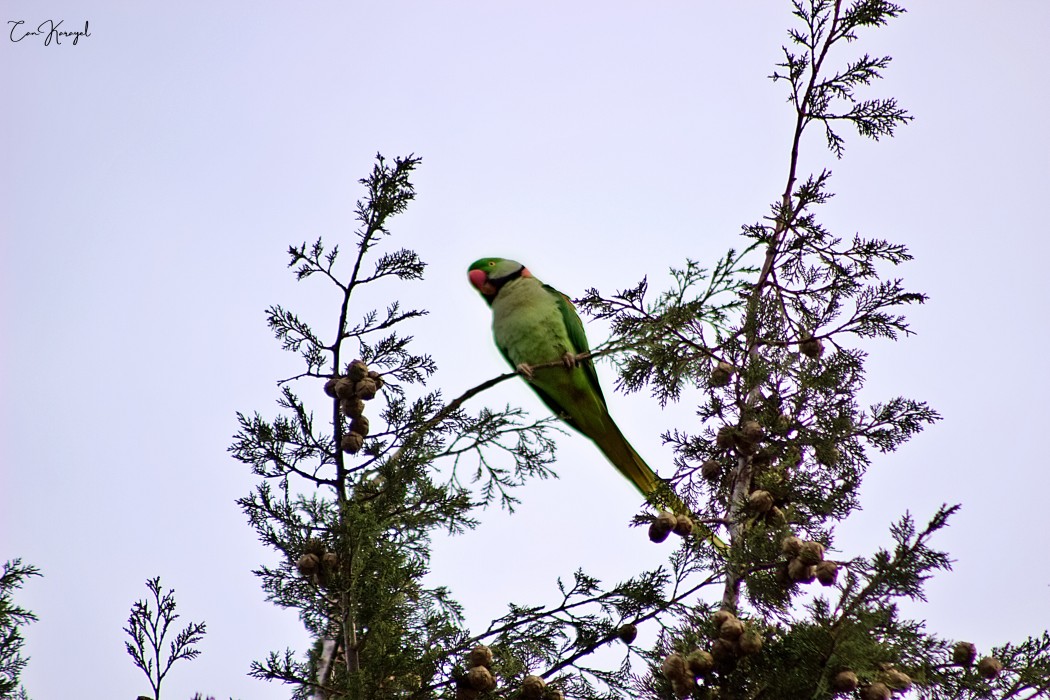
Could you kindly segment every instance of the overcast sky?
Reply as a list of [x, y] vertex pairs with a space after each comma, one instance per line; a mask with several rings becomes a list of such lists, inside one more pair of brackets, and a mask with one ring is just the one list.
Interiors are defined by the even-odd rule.
[[[149, 689], [123, 650], [122, 624], [151, 575], [176, 588], [182, 619], [208, 621], [200, 659], [177, 665], [165, 685], [165, 697], [286, 698], [289, 689], [246, 678], [249, 663], [271, 650], [308, 645], [294, 613], [267, 605], [251, 569], [274, 558], [260, 546], [234, 501], [254, 486], [249, 470], [226, 455], [237, 411], [273, 413], [277, 379], [299, 372], [295, 356], [282, 352], [265, 327], [263, 309], [277, 302], [329, 323], [335, 300], [319, 281], [295, 285], [285, 267], [287, 245], [323, 236], [350, 249], [354, 202], [375, 153], [422, 156], [416, 204], [393, 222], [391, 246], [414, 247], [430, 265], [424, 282], [385, 291], [432, 311], [413, 331], [441, 368], [434, 385], [451, 396], [505, 370], [490, 341], [488, 310], [467, 283], [465, 267], [481, 255], [511, 256], [572, 297], [593, 286], [609, 292], [648, 277], [658, 287], [686, 257], [709, 262], [740, 243], [739, 227], [763, 217], [784, 183], [792, 121], [783, 86], [766, 80], [785, 40], [789, 2], [421, 2], [269, 4], [243, 2], [89, 3], [4, 1], [3, 20], [89, 29], [76, 43], [0, 37], [0, 89], [3, 95], [0, 266], [0, 560], [19, 556], [43, 570], [16, 598], [41, 617], [27, 632], [25, 686], [34, 698], [131, 698]], [[889, 542], [885, 527], [908, 509], [924, 520], [944, 501], [965, 506], [937, 543], [956, 557], [955, 570], [930, 583], [930, 604], [908, 608], [942, 635], [987, 647], [1050, 627], [1046, 460], [1048, 305], [1046, 208], [1050, 163], [1047, 129], [1050, 4], [1036, 0], [993, 6], [982, 0], [925, 0], [890, 28], [865, 38], [858, 50], [895, 56], [875, 95], [895, 95], [917, 118], [895, 138], [878, 144], [850, 138], [846, 160], [831, 163], [817, 137], [804, 145], [803, 171], [832, 165], [835, 198], [822, 214], [832, 231], [885, 237], [908, 245], [917, 259], [898, 270], [910, 287], [930, 294], [929, 304], [908, 311], [917, 336], [900, 343], [869, 342], [869, 402], [902, 394], [929, 401], [945, 418], [893, 455], [875, 457], [860, 512], [839, 531], [841, 559]], [[580, 566], [609, 580], [661, 562], [669, 551], [624, 528], [640, 500], [583, 438], [571, 435], [560, 442], [560, 480], [529, 484], [518, 515], [490, 511], [481, 530], [436, 547], [432, 582], [449, 584], [478, 628], [514, 602], [553, 601], [555, 580]], [[671, 453], [658, 438], [667, 427], [691, 428], [688, 405], [661, 412], [645, 396], [614, 396], [610, 408], [636, 447], [660, 472], [669, 473]], [[483, 400], [545, 410], [522, 384], [507, 382]], [[468, 572], [462, 559], [483, 549], [492, 559], [483, 576]]]

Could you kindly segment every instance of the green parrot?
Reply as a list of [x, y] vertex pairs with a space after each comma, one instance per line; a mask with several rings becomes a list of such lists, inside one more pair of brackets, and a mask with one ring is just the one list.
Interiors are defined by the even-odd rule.
[[[589, 353], [589, 347], [582, 322], [569, 298], [535, 278], [523, 264], [500, 258], [483, 258], [470, 265], [468, 272], [469, 279], [493, 310], [493, 335], [498, 348], [510, 365], [522, 374], [544, 403], [561, 419], [594, 442], [611, 463], [647, 498], [664, 484], [629, 443], [610, 415], [591, 359], [578, 359], [578, 354]], [[664, 489], [664, 499], [672, 499], [670, 506], [679, 513], [688, 513], [688, 509], [668, 489]], [[724, 546], [719, 539], [696, 523], [695, 527], [715, 543]], [[561, 363], [557, 366], [533, 368], [553, 362]]]

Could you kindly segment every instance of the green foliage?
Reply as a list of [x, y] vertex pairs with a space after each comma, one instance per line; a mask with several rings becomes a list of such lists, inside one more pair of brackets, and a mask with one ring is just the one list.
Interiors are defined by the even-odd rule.
[[[995, 679], [953, 659], [952, 644], [898, 613], [900, 600], [924, 600], [924, 583], [952, 562], [930, 543], [959, 506], [942, 506], [920, 530], [909, 513], [889, 528], [893, 547], [865, 556], [832, 559], [836, 525], [859, 507], [859, 490], [873, 451], [891, 452], [940, 417], [927, 403], [902, 396], [861, 405], [867, 355], [858, 345], [877, 338], [897, 340], [912, 333], [903, 310], [927, 299], [887, 272], [911, 259], [905, 246], [875, 237], [842, 237], [826, 229], [817, 214], [830, 197], [830, 172], [798, 175], [803, 133], [815, 126], [837, 158], [844, 155], [843, 121], [875, 141], [912, 119], [893, 99], [862, 96], [889, 65], [889, 57], [839, 60], [843, 47], [902, 14], [903, 7], [875, 0], [795, 0], [789, 47], [772, 78], [787, 85], [794, 120], [785, 187], [764, 219], [743, 227], [744, 250], [730, 251], [709, 269], [691, 260], [671, 271], [670, 289], [653, 295], [648, 278], [607, 298], [590, 289], [579, 307], [611, 324], [613, 339], [597, 351], [618, 364], [621, 391], [647, 391], [662, 405], [701, 393], [693, 423], [664, 433], [676, 454], [672, 485], [697, 517], [731, 543], [723, 554], [702, 538], [686, 538], [664, 565], [610, 586], [579, 570], [570, 582], [558, 581], [555, 602], [509, 603], [507, 613], [478, 633], [465, 627], [461, 607], [442, 586], [425, 586], [432, 532], [459, 534], [477, 525], [477, 509], [495, 503], [512, 510], [524, 481], [553, 474], [553, 419], [532, 420], [516, 407], [467, 409], [473, 399], [515, 372], [489, 379], [449, 400], [426, 386], [440, 379], [432, 357], [416, 351], [406, 325], [427, 313], [391, 302], [381, 309], [362, 302], [361, 287], [422, 280], [426, 265], [409, 249], [379, 252], [393, 234], [389, 222], [412, 202], [417, 158], [377, 159], [357, 205], [356, 252], [347, 260], [321, 239], [289, 248], [290, 265], [298, 281], [322, 280], [333, 292], [331, 335], [319, 333], [299, 313], [274, 305], [266, 319], [282, 348], [302, 357], [303, 373], [281, 381], [277, 416], [238, 414], [239, 428], [229, 451], [260, 479], [252, 493], [238, 501], [261, 540], [276, 551], [279, 560], [256, 571], [271, 602], [295, 610], [317, 642], [304, 655], [288, 648], [252, 665], [252, 676], [291, 684], [295, 698], [520, 698], [525, 675], [539, 675], [558, 692], [574, 698], [833, 698], [853, 676], [862, 689], [878, 683], [931, 698], [1031, 697], [1047, 691], [1050, 637], [992, 650], [1005, 667]], [[490, 648], [497, 691], [469, 688], [468, 654], [479, 644]], [[660, 634], [651, 650], [620, 638], [624, 625], [648, 625]], [[666, 660], [672, 652], [694, 663], [692, 675]], [[718, 609], [701, 598], [721, 591]], [[608, 663], [610, 649], [624, 651], [619, 663]], [[737, 615], [727, 627], [719, 616]]]
[[[911, 259], [905, 246], [877, 238], [835, 236], [818, 220], [819, 207], [830, 199], [828, 170], [801, 178], [798, 158], [804, 132], [818, 125], [836, 158], [844, 156], [845, 140], [836, 130], [841, 122], [851, 123], [860, 135], [877, 140], [912, 119], [893, 99], [865, 99], [860, 94], [889, 66], [890, 58], [865, 56], [833, 66], [843, 46], [902, 14], [902, 6], [878, 1], [795, 0], [792, 4], [796, 23], [773, 81], [786, 81], [795, 119], [785, 188], [764, 220], [742, 227], [748, 248], [730, 253], [708, 272], [689, 260], [685, 270], [671, 270], [671, 289], [650, 300], [648, 280], [608, 298], [591, 289], [578, 303], [593, 316], [610, 320], [612, 327], [622, 390], [647, 390], [662, 403], [680, 400], [688, 387], [702, 391], [695, 427], [671, 429], [662, 436], [676, 451], [675, 485], [695, 513], [724, 533], [732, 546], [724, 562], [695, 542], [695, 556], [724, 574], [723, 607], [740, 615], [766, 640], [759, 655], [740, 653], [693, 689], [669, 682], [657, 665], [667, 653], [713, 647], [711, 622], [689, 615], [666, 633], [650, 656], [653, 676], [636, 684], [637, 697], [670, 697], [675, 691], [696, 697], [763, 698], [831, 697], [833, 675], [848, 669], [857, 674], [861, 687], [875, 682], [902, 685], [895, 673], [904, 672], [930, 697], [984, 697], [981, 683], [1024, 697], [1046, 691], [1045, 670], [1050, 657], [1036, 639], [994, 652], [1016, 662], [991, 684], [944, 661], [951, 645], [924, 630], [922, 623], [899, 618], [895, 603], [902, 598], [923, 599], [923, 583], [937, 571], [949, 568], [948, 554], [930, 548], [929, 540], [959, 507], [942, 507], [920, 533], [908, 515], [891, 528], [895, 549], [835, 563], [828, 597], [806, 592], [813, 573], [780, 546], [786, 536], [832, 546], [836, 524], [859, 507], [859, 489], [873, 449], [889, 453], [940, 417], [927, 403], [899, 396], [866, 407], [858, 404], [867, 354], [855, 345], [871, 338], [897, 339], [912, 333], [901, 309], [927, 299], [884, 272]], [[770, 494], [774, 507], [760, 511], [750, 500], [758, 490]], [[939, 694], [948, 686], [958, 695]]]
[[23, 644], [22, 627], [38, 619], [34, 613], [14, 604], [13, 599], [14, 591], [22, 587], [29, 578], [42, 575], [36, 566], [22, 564], [20, 557], [12, 560], [5, 561], [0, 576], [0, 698], [26, 698], [26, 691], [20, 685], [19, 678], [29, 659], [21, 654]]
[[164, 645], [170, 626], [180, 617], [175, 611], [177, 606], [173, 588], [164, 593], [159, 576], [145, 581], [152, 596], [153, 609], [150, 600], [139, 600], [132, 605], [127, 626], [123, 629], [132, 640], [125, 643], [127, 653], [131, 656], [136, 666], [146, 674], [153, 692], [153, 700], [159, 700], [162, 682], [175, 662], [181, 659], [192, 660], [201, 653], [196, 647], [206, 633], [206, 623], [190, 623], [175, 635], [174, 639], [170, 641], [166, 659], [163, 653]]
[[[549, 476], [553, 452], [549, 420], [530, 421], [519, 408], [467, 410], [462, 404], [485, 387], [475, 387], [449, 402], [438, 392], [417, 391], [438, 369], [429, 355], [415, 353], [403, 325], [427, 313], [391, 302], [382, 311], [356, 304], [364, 285], [421, 280], [425, 265], [412, 250], [376, 253], [390, 234], [390, 218], [403, 211], [416, 194], [410, 178], [420, 159], [410, 156], [389, 162], [380, 155], [370, 176], [361, 180], [366, 195], [357, 203], [357, 249], [345, 268], [337, 246], [328, 247], [322, 240], [289, 248], [290, 265], [299, 281], [322, 276], [335, 292], [335, 332], [324, 340], [299, 315], [276, 305], [267, 310], [267, 321], [283, 348], [301, 355], [306, 371], [281, 383], [278, 417], [238, 414], [240, 427], [230, 451], [262, 479], [254, 492], [239, 502], [263, 541], [280, 553], [280, 563], [257, 570], [270, 601], [296, 610], [318, 642], [304, 660], [288, 649], [253, 665], [252, 676], [294, 684], [296, 697], [401, 697], [450, 685], [451, 653], [469, 650], [460, 607], [443, 587], [424, 587], [420, 581], [428, 569], [431, 531], [458, 533], [476, 526], [474, 510], [495, 501], [510, 509], [517, 501], [513, 491], [528, 478]], [[360, 450], [349, 453], [339, 449], [355, 424], [337, 397], [323, 398], [324, 381], [353, 374], [346, 352], [365, 363], [381, 385]], [[329, 432], [322, 431], [314, 417], [313, 405], [326, 412]], [[292, 389], [294, 383], [308, 384], [311, 393], [304, 399]]]
[[823, 126], [829, 149], [840, 159], [844, 153], [844, 140], [834, 129], [835, 122], [845, 122], [853, 126], [860, 135], [878, 140], [879, 136], [892, 136], [896, 127], [912, 119], [892, 98], [859, 100], [857, 90], [882, 77], [881, 73], [890, 63], [890, 57], [871, 58], [868, 54], [837, 69], [826, 70], [825, 61], [832, 47], [857, 40], [859, 30], [879, 27], [900, 16], [905, 10], [901, 6], [881, 0], [857, 0], [844, 7], [842, 0], [793, 0], [794, 14], [801, 26], [789, 29], [789, 36], [796, 49], [783, 48], [784, 60], [772, 76], [774, 80], [787, 80], [790, 84], [789, 100], [794, 105], [798, 118], [795, 147], [803, 129], [814, 121]]

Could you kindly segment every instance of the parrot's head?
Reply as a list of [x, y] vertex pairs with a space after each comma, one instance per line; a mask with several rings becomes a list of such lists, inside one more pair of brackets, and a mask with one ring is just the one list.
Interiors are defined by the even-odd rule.
[[502, 286], [507, 283], [520, 277], [531, 277], [530, 273], [521, 263], [511, 260], [500, 258], [482, 258], [471, 265], [468, 270], [468, 276], [471, 283], [490, 304]]

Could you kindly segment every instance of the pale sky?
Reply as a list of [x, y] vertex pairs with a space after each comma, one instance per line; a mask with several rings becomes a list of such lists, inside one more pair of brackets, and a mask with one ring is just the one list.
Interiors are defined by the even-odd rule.
[[[275, 413], [276, 380], [299, 372], [296, 356], [282, 352], [264, 325], [264, 308], [279, 302], [330, 328], [334, 299], [319, 281], [296, 285], [285, 267], [287, 245], [323, 236], [352, 248], [353, 206], [374, 154], [422, 156], [416, 204], [392, 223], [391, 247], [412, 247], [430, 264], [424, 282], [386, 292], [432, 311], [412, 332], [441, 367], [433, 386], [452, 396], [506, 369], [490, 341], [488, 310], [467, 283], [465, 267], [482, 255], [511, 256], [572, 297], [593, 286], [609, 293], [647, 276], [657, 288], [686, 257], [710, 262], [740, 243], [739, 228], [764, 216], [783, 185], [792, 116], [782, 87], [766, 80], [786, 38], [788, 2], [614, 2], [156, 3], [6, 1], [2, 19], [90, 29], [76, 44], [0, 38], [2, 177], [0, 447], [0, 560], [20, 557], [44, 571], [16, 596], [41, 619], [27, 629], [25, 686], [33, 698], [132, 698], [149, 688], [124, 651], [122, 625], [152, 575], [176, 590], [182, 619], [208, 621], [200, 659], [177, 664], [163, 687], [167, 698], [285, 699], [289, 689], [247, 678], [250, 660], [309, 643], [294, 614], [267, 604], [251, 569], [275, 556], [260, 545], [234, 502], [254, 486], [249, 471], [227, 455], [237, 411]], [[909, 509], [921, 523], [943, 502], [962, 502], [964, 510], [934, 543], [955, 556], [955, 569], [928, 584], [929, 604], [907, 608], [942, 635], [991, 647], [1050, 627], [1050, 570], [1045, 503], [1050, 484], [1043, 447], [1050, 391], [1046, 214], [1050, 153], [1047, 131], [1050, 3], [1026, 0], [995, 6], [979, 0], [925, 0], [889, 28], [865, 37], [858, 50], [896, 59], [872, 96], [896, 96], [917, 118], [895, 138], [878, 144], [850, 137], [845, 161], [831, 162], [816, 136], [805, 147], [803, 171], [832, 166], [834, 199], [823, 211], [825, 224], [845, 237], [857, 232], [907, 244], [917, 259], [896, 271], [931, 301], [907, 312], [918, 335], [899, 343], [869, 341], [869, 403], [901, 394], [930, 402], [945, 418], [892, 456], [876, 455], [863, 492], [864, 509], [839, 529], [839, 558], [869, 553], [890, 541], [886, 527]], [[661, 562], [671, 552], [624, 528], [640, 500], [584, 438], [562, 438], [558, 480], [528, 484], [518, 514], [490, 511], [480, 530], [436, 546], [431, 581], [451, 586], [477, 629], [513, 603], [552, 602], [557, 578], [580, 566], [610, 582]], [[688, 404], [661, 411], [647, 396], [610, 396], [612, 414], [650, 464], [668, 475], [672, 453], [658, 438], [669, 427], [693, 428]], [[545, 409], [520, 382], [507, 382], [482, 400], [496, 406], [515, 401], [542, 415]], [[490, 557], [482, 573], [464, 563], [480, 550]], [[610, 395], [613, 372], [599, 368]]]

